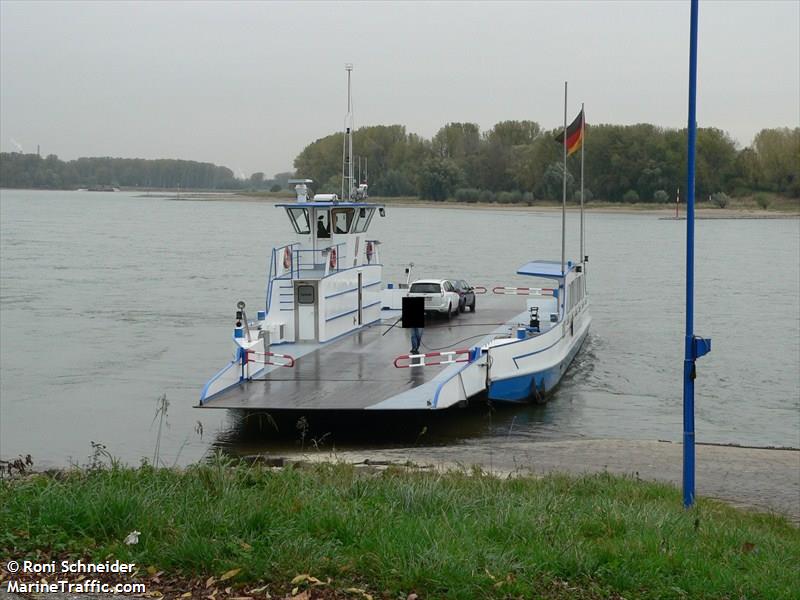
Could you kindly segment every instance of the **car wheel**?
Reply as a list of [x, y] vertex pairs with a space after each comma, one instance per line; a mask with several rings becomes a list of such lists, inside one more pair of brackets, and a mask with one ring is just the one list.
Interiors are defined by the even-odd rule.
[[451, 302], [448, 306], [447, 314], [447, 318], [449, 321], [452, 317], [453, 312], [452, 309], [452, 304]]
[[476, 300], [474, 297], [473, 300], [470, 306], [470, 311], [474, 313], [476, 310]]
[[459, 313], [463, 313], [466, 309], [466, 302], [465, 299], [462, 303], [461, 301], [459, 302], [458, 311]]

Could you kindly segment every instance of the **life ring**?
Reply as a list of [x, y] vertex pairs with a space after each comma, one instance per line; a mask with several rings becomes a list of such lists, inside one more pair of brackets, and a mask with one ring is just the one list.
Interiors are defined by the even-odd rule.
[[370, 263], [373, 255], [373, 243], [369, 240], [366, 244], [366, 254], [367, 262]]
[[329, 255], [329, 265], [331, 269], [332, 269], [336, 268], [337, 256], [336, 249], [331, 247]]
[[288, 270], [291, 266], [291, 252], [289, 247], [287, 246], [285, 249], [284, 253], [283, 262], [284, 269]]

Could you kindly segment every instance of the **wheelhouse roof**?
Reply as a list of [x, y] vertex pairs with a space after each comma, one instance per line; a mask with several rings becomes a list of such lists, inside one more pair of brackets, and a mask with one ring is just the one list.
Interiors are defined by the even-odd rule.
[[313, 207], [317, 208], [356, 207], [367, 207], [380, 208], [386, 205], [380, 204], [353, 202], [344, 202], [322, 201], [317, 202], [313, 201], [307, 202], [297, 202], [276, 204], [275, 207], [292, 208]]
[[[552, 278], [558, 279], [564, 277], [561, 268], [561, 263], [558, 261], [552, 261], [536, 260], [525, 264], [517, 269], [517, 274], [537, 277]], [[573, 270], [575, 266], [570, 260], [566, 264], [567, 272]]]

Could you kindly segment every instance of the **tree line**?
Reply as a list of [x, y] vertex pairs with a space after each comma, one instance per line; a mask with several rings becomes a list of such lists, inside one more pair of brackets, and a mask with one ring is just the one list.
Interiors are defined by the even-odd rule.
[[[475, 123], [448, 123], [429, 140], [409, 132], [401, 125], [361, 127], [354, 134], [354, 155], [367, 158], [371, 196], [415, 196], [439, 201], [451, 197], [467, 201], [531, 202], [537, 200], [560, 200], [562, 196], [563, 157], [561, 145], [553, 141], [560, 130], [545, 130], [534, 121], [503, 121], [483, 133]], [[629, 125], [587, 124], [585, 138], [585, 198], [627, 202], [674, 202], [677, 189], [685, 187], [687, 130], [667, 129], [648, 124]], [[757, 134], [751, 146], [739, 150], [729, 134], [716, 128], [699, 128], [697, 138], [696, 189], [699, 199], [715, 194], [738, 196], [764, 191], [800, 198], [800, 128], [764, 129]], [[333, 133], [306, 146], [294, 161], [297, 175], [317, 181], [317, 192], [338, 193], [341, 185], [342, 133]], [[577, 200], [580, 195], [580, 151], [567, 160], [568, 199]]]
[[97, 186], [160, 189], [239, 190], [248, 189], [277, 191], [285, 188], [292, 173], [280, 173], [268, 180], [262, 172], [255, 173], [248, 179], [237, 178], [231, 169], [209, 163], [185, 160], [165, 159], [133, 159], [104, 157], [82, 158], [65, 162], [52, 154], [44, 158], [36, 154], [10, 153], [0, 153], [0, 187], [21, 188], [69, 189]]
[[[416, 196], [436, 200], [455, 198], [460, 200], [511, 203], [561, 199], [563, 170], [562, 147], [553, 140], [560, 130], [545, 130], [535, 121], [502, 121], [483, 133], [475, 123], [447, 123], [430, 140], [407, 131], [402, 125], [360, 127], [354, 134], [354, 154], [367, 160], [370, 192], [374, 196]], [[102, 186], [154, 189], [263, 190], [279, 191], [287, 188], [289, 177], [313, 178], [315, 192], [340, 193], [343, 134], [339, 131], [308, 144], [294, 160], [295, 173], [279, 173], [268, 179], [261, 171], [246, 179], [237, 178], [231, 169], [209, 163], [168, 159], [133, 159], [101, 157], [63, 161], [53, 154], [43, 158], [36, 154], [0, 153], [0, 187], [63, 189]], [[686, 185], [686, 130], [662, 128], [647, 124], [629, 125], [587, 124], [585, 140], [585, 198], [619, 202], [674, 202], [676, 191]], [[700, 128], [697, 137], [696, 190], [699, 198], [737, 196], [766, 191], [800, 198], [800, 128], [764, 129], [757, 134], [751, 146], [740, 149], [726, 132], [715, 128]], [[567, 159], [568, 199], [580, 199], [580, 151]]]

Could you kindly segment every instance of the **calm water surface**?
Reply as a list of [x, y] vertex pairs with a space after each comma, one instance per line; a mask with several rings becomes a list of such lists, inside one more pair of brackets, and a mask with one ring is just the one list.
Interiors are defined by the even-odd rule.
[[[111, 453], [131, 463], [152, 455], [156, 440], [155, 401], [163, 393], [169, 401], [168, 426], [162, 435], [161, 456], [166, 464], [194, 462], [218, 444], [239, 452], [264, 443], [242, 434], [226, 412], [193, 409], [203, 383], [229, 359], [231, 319], [237, 299], [255, 307], [263, 302], [268, 248], [292, 239], [283, 212], [269, 204], [241, 201], [176, 201], [124, 193], [1, 191], [0, 204], [0, 457], [31, 453], [40, 466], [87, 462], [91, 440], [105, 444]], [[460, 443], [500, 436], [505, 440], [598, 437], [680, 440], [681, 436], [684, 241], [685, 222], [660, 220], [653, 215], [589, 214], [586, 219], [592, 320], [591, 337], [547, 406], [493, 411], [481, 407], [436, 420], [424, 439], [428, 443]], [[800, 220], [698, 220], [696, 332], [713, 338], [713, 353], [697, 362], [697, 441], [800, 447]], [[560, 258], [560, 214], [470, 210], [391, 208], [386, 219], [376, 219], [371, 231], [381, 241], [386, 280], [401, 280], [404, 264], [414, 261], [416, 276], [459, 276], [481, 285], [532, 283], [512, 274], [518, 266], [533, 258]], [[346, 446], [362, 443], [340, 428], [326, 443]], [[577, 215], [570, 215], [568, 247], [577, 254]], [[407, 424], [413, 440], [419, 422]]]

